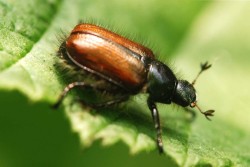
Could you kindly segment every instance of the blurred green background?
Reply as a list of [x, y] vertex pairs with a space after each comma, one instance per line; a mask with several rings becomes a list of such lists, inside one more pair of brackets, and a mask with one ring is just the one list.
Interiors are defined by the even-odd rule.
[[[249, 144], [250, 138], [249, 107], [250, 93], [249, 89], [250, 75], [250, 55], [250, 1], [237, 1], [169, 0], [165, 1], [157, 0], [110, 0], [106, 1], [98, 0], [22, 0], [18, 1], [10, 0], [0, 0], [0, 127], [0, 166], [7, 167], [21, 166], [25, 167], [32, 166], [82, 166], [86, 167], [97, 166], [161, 166], [250, 166]], [[165, 129], [163, 131], [166, 151], [166, 155], [160, 156], [152, 143], [154, 135], [153, 127], [148, 132], [142, 128], [127, 127], [129, 132], [135, 129], [144, 132], [150, 139], [145, 142], [146, 146], [141, 148], [142, 153], [133, 155], [133, 146], [124, 139], [128, 146], [121, 142], [104, 147], [100, 140], [94, 142], [92, 146], [85, 148], [81, 146], [91, 144], [96, 137], [86, 139], [83, 131], [79, 130], [76, 116], [63, 107], [59, 110], [55, 111], [50, 108], [65, 84], [60, 78], [61, 74], [54, 70], [54, 64], [57, 60], [55, 56], [60, 43], [57, 38], [70, 31], [79, 21], [88, 19], [99, 22], [151, 47], [159, 59], [169, 64], [180, 77], [192, 81], [198, 71], [200, 62], [209, 61], [214, 66], [200, 78], [196, 85], [199, 103], [204, 110], [211, 108], [217, 110], [212, 122], [208, 122], [199, 114], [193, 123], [183, 123], [183, 112], [179, 112], [180, 108], [167, 107], [161, 104], [159, 108]], [[148, 123], [142, 123], [141, 127], [148, 128], [150, 123], [150, 115], [145, 104], [145, 97], [139, 97], [132, 100], [134, 105], [142, 106], [140, 110], [145, 113]], [[90, 123], [93, 132], [100, 127]], [[109, 114], [99, 117], [107, 122]], [[168, 109], [168, 113], [163, 112]]]

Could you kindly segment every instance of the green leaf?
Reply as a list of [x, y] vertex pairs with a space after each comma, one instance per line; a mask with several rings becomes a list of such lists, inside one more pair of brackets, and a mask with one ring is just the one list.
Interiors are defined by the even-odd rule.
[[[85, 163], [104, 165], [105, 160], [109, 161], [109, 165], [137, 166], [136, 162], [150, 166], [157, 164], [172, 166], [250, 166], [249, 146], [250, 134], [250, 124], [248, 120], [249, 82], [249, 31], [250, 27], [248, 19], [250, 15], [250, 7], [247, 2], [191, 1], [186, 0], [178, 1], [138, 1], [127, 0], [120, 1], [110, 0], [108, 3], [100, 0], [91, 1], [27, 0], [20, 1], [0, 0], [0, 107], [0, 162], [1, 166], [79, 166]], [[199, 105], [204, 111], [208, 109], [215, 109], [215, 115], [210, 122], [197, 112], [197, 117], [192, 123], [184, 109], [161, 104], [158, 105], [161, 117], [165, 155], [160, 157], [157, 153], [155, 142], [156, 133], [151, 119], [150, 112], [146, 105], [146, 96], [142, 94], [134, 97], [127, 103], [113, 109], [90, 110], [81, 106], [77, 103], [72, 103], [75, 99], [75, 94], [70, 94], [65, 100], [62, 107], [56, 112], [52, 112], [51, 106], [57, 99], [61, 91], [70, 82], [55, 68], [60, 59], [56, 56], [61, 41], [57, 39], [69, 32], [79, 21], [93, 19], [132, 37], [138, 34], [144, 41], [148, 40], [159, 58], [165, 61], [174, 60], [175, 72], [181, 72], [186, 80], [192, 81], [199, 69], [199, 63], [209, 61], [213, 66], [203, 74], [196, 83], [197, 92], [199, 97]], [[129, 157], [122, 146], [113, 144], [121, 141], [128, 146], [129, 151], [137, 158]], [[97, 148], [97, 140], [102, 146], [111, 146], [106, 152]], [[83, 147], [83, 156], [81, 156], [79, 141]], [[71, 136], [72, 130], [77, 135]], [[120, 164], [127, 159], [128, 163]], [[108, 151], [118, 149], [112, 153]], [[145, 155], [145, 151], [151, 153]], [[140, 41], [138, 36], [135, 40]]]

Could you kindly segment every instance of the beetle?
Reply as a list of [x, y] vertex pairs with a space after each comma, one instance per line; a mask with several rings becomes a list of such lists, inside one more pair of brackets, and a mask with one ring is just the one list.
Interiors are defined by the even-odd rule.
[[172, 70], [166, 65], [156, 59], [154, 53], [148, 48], [138, 43], [132, 41], [100, 26], [93, 24], [83, 23], [76, 25], [67, 38], [65, 42], [62, 43], [59, 50], [60, 56], [66, 59], [70, 64], [70, 65], [78, 68], [77, 72], [84, 71], [94, 76], [96, 82], [89, 83], [83, 80], [73, 82], [69, 84], [65, 88], [59, 97], [58, 101], [53, 106], [57, 108], [69, 91], [76, 87], [89, 88], [100, 91], [105, 91], [115, 95], [119, 93], [119, 96], [105, 102], [93, 104], [90, 106], [97, 107], [107, 107], [127, 100], [131, 96], [140, 93], [148, 93], [147, 105], [151, 112], [157, 135], [156, 140], [159, 152], [162, 153], [163, 149], [162, 135], [158, 110], [156, 104], [157, 103], [171, 104], [172, 102], [183, 107], [197, 107], [200, 112], [208, 119], [213, 115], [214, 110], [209, 110], [204, 112], [198, 107], [196, 97], [196, 91], [194, 85], [197, 79], [202, 72], [210, 68], [212, 66], [207, 62], [201, 65], [201, 69], [197, 76], [191, 84], [185, 80], [178, 80]]

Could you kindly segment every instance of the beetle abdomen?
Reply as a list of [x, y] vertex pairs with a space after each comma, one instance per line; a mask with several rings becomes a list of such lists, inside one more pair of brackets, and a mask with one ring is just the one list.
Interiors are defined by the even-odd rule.
[[146, 68], [140, 60], [140, 55], [138, 55], [125, 46], [120, 44], [115, 41], [98, 36], [89, 32], [79, 32], [75, 33], [75, 28], [72, 33], [69, 37], [66, 42], [66, 50], [67, 54], [72, 61], [77, 65], [82, 68], [88, 71], [98, 75], [103, 78], [133, 92], [139, 91], [143, 86], [146, 81], [146, 77], [147, 73]]

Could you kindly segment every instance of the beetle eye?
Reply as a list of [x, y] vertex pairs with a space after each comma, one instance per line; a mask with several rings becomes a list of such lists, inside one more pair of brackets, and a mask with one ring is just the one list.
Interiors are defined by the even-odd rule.
[[195, 92], [195, 100], [194, 98], [193, 102], [190, 103], [190, 107], [193, 108], [196, 106], [197, 102], [197, 94]]

